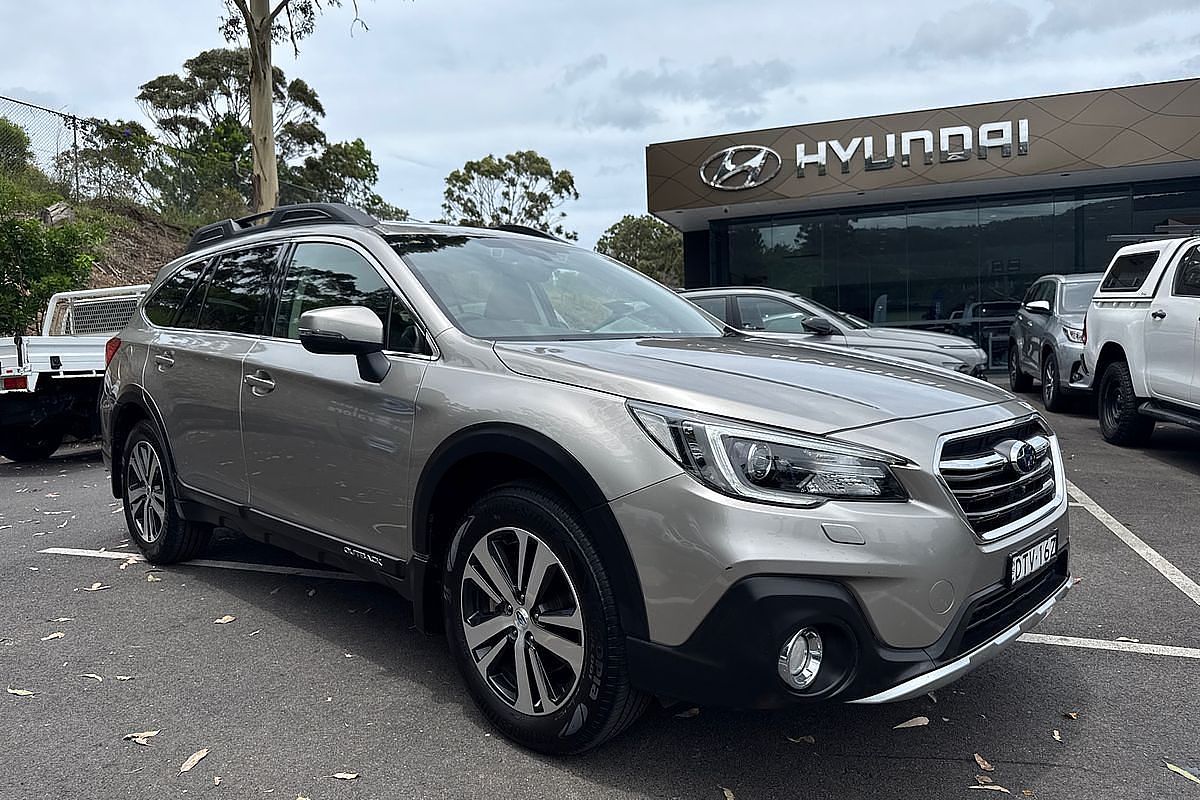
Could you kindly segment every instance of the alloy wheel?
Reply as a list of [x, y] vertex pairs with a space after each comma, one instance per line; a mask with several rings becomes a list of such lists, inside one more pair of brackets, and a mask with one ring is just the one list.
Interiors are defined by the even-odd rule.
[[136, 443], [129, 455], [125, 478], [126, 500], [139, 537], [147, 544], [152, 544], [162, 535], [166, 522], [166, 494], [165, 477], [156, 451], [148, 441], [142, 440]]
[[1055, 402], [1058, 389], [1057, 363], [1052, 357], [1043, 360], [1042, 381], [1042, 392], [1043, 402], [1047, 407], [1051, 405]]
[[562, 707], [573, 693], [584, 667], [584, 627], [579, 595], [563, 563], [543, 540], [521, 528], [505, 527], [490, 531], [473, 546], [464, 568], [460, 588], [463, 634], [473, 663], [486, 684], [507, 706], [532, 717], [553, 713]]

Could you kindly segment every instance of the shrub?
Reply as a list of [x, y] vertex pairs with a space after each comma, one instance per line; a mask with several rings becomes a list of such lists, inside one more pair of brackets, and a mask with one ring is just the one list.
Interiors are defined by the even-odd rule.
[[13, 217], [0, 220], [0, 334], [22, 334], [32, 329], [50, 296], [57, 292], [77, 289], [86, 285], [98, 255], [103, 232], [97, 226], [78, 222], [48, 228], [36, 219]]

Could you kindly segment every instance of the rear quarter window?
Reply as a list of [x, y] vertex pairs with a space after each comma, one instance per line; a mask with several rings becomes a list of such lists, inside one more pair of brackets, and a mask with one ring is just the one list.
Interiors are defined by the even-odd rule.
[[158, 326], [171, 326], [174, 322], [177, 313], [202, 273], [207, 262], [203, 260], [185, 265], [164, 281], [159, 287], [146, 301], [143, 308], [145, 314], [151, 323]]
[[1149, 252], [1128, 254], [1117, 258], [1106, 274], [1100, 286], [1100, 291], [1127, 291], [1136, 290], [1141, 287], [1160, 255], [1158, 250]]

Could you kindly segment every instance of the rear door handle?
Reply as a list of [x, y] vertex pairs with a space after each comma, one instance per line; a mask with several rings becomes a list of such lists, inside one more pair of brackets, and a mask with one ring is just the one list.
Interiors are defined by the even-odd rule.
[[276, 384], [269, 374], [263, 370], [258, 370], [254, 373], [250, 374], [245, 374], [243, 380], [245, 384], [251, 388], [252, 393], [259, 397], [269, 393], [274, 390]]
[[1156, 320], [1161, 320], [1167, 317], [1167, 313], [1162, 310], [1155, 310], [1151, 315], [1152, 318]]
[[159, 371], [162, 371], [173, 366], [175, 362], [172, 354], [169, 350], [155, 355], [154, 360]]

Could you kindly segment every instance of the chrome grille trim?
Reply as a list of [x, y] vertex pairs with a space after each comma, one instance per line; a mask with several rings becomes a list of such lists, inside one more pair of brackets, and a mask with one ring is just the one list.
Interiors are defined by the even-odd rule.
[[[1057, 441], [1040, 415], [1033, 415], [981, 428], [948, 434], [939, 440], [936, 460], [940, 481], [952, 498], [961, 517], [980, 540], [987, 541], [997, 539], [1046, 516], [1065, 502], [1065, 486]], [[1022, 475], [1001, 455], [992, 449], [1007, 438], [1028, 441], [1037, 452], [1037, 460], [1032, 471]]]

